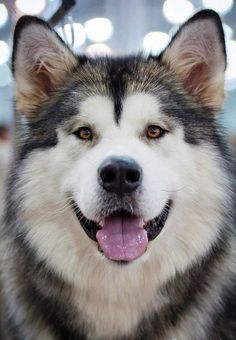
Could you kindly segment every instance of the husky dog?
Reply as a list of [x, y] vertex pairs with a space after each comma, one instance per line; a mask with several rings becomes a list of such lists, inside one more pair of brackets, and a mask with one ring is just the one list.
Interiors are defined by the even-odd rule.
[[180, 28], [166, 49], [158, 56], [139, 56], [91, 59], [85, 56], [76, 56], [44, 21], [27, 15], [20, 19], [15, 29], [12, 65], [16, 86], [16, 112], [24, 122], [9, 181], [2, 241], [3, 321], [4, 339], [44, 340], [81, 339], [99, 340], [174, 339], [183, 340], [236, 339], [235, 298], [236, 289], [235, 238], [233, 168], [230, 153], [217, 117], [224, 99], [224, 74], [226, 63], [224, 36], [219, 16], [211, 10], [205, 10], [196, 14]]

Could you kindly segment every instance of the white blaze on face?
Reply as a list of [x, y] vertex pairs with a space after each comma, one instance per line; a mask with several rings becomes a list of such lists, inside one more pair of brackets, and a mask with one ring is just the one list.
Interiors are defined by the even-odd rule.
[[[123, 102], [123, 108], [119, 124], [115, 123], [114, 112], [114, 106], [111, 99], [99, 96], [89, 98], [83, 102], [79, 108], [85, 125], [89, 124], [97, 130], [95, 132], [98, 136], [98, 140], [96, 145], [89, 149], [81, 147], [81, 152], [66, 178], [64, 185], [67, 190], [74, 193], [76, 201], [85, 216], [91, 219], [95, 219], [97, 214], [101, 197], [100, 196], [101, 189], [97, 179], [97, 171], [99, 167], [106, 158], [114, 156], [127, 156], [132, 158], [141, 166], [143, 173], [143, 181], [141, 185], [141, 193], [137, 199], [140, 206], [140, 213], [146, 221], [155, 217], [161, 212], [170, 196], [169, 191], [178, 189], [178, 177], [176, 172], [173, 168], [170, 163], [173, 159], [173, 150], [175, 142], [173, 136], [167, 135], [157, 140], [150, 144], [145, 137], [145, 131], [148, 125], [154, 124], [162, 126], [166, 124], [161, 116], [158, 102], [155, 97], [147, 94], [133, 94], [125, 98]], [[81, 144], [80, 140], [77, 144]]]

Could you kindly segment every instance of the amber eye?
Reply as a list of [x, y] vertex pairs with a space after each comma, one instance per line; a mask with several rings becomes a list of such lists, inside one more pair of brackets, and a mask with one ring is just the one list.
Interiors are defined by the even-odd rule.
[[76, 137], [82, 140], [92, 140], [93, 136], [93, 134], [92, 130], [88, 127], [81, 127], [73, 133]]
[[148, 126], [146, 133], [147, 138], [152, 139], [156, 139], [161, 137], [165, 132], [161, 127], [155, 125], [152, 125]]

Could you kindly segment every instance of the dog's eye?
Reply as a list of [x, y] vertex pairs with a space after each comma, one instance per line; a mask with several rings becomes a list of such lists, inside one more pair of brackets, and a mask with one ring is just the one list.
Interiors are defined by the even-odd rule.
[[93, 136], [93, 134], [92, 130], [88, 127], [81, 127], [73, 133], [76, 137], [82, 140], [92, 140]]
[[151, 125], [147, 127], [146, 134], [147, 138], [151, 139], [155, 139], [159, 138], [164, 135], [165, 131], [166, 130], [164, 130], [160, 127], [155, 125]]

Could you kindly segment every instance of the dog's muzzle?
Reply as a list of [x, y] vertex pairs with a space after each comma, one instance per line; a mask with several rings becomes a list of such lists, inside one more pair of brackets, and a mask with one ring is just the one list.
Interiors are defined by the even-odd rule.
[[149, 241], [154, 240], [161, 231], [169, 214], [170, 207], [172, 206], [172, 201], [168, 200], [162, 212], [155, 218], [149, 221], [145, 221], [137, 209], [132, 211], [132, 208], [136, 201], [135, 196], [137, 196], [138, 189], [142, 183], [142, 169], [136, 161], [131, 157], [111, 157], [106, 159], [99, 167], [97, 173], [98, 180], [100, 187], [103, 191], [104, 203], [105, 208], [99, 217], [100, 223], [87, 219], [82, 213], [80, 209], [73, 200], [72, 204], [74, 211], [80, 223], [88, 236], [99, 244], [99, 248], [109, 260], [128, 262], [136, 259], [143, 255], [147, 248]]

